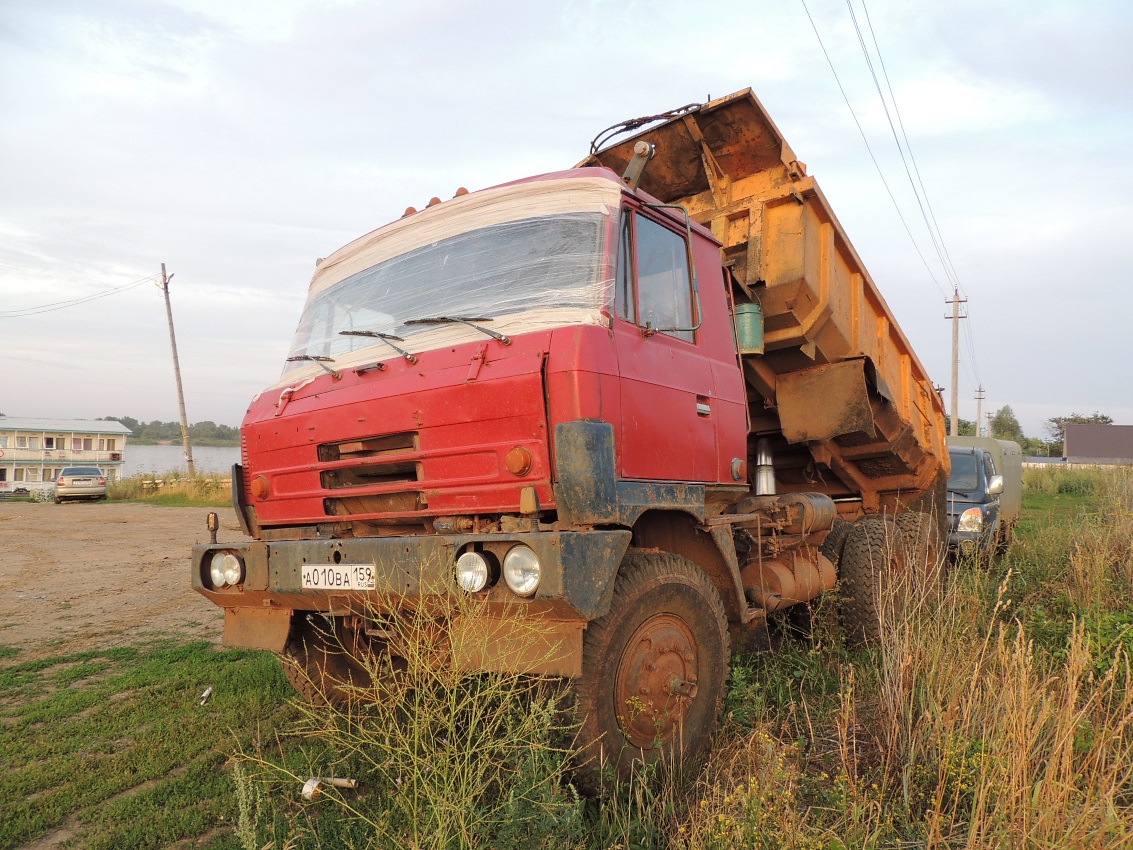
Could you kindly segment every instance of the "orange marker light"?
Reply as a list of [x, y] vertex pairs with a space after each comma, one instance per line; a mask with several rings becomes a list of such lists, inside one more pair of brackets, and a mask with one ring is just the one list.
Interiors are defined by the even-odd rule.
[[506, 455], [505, 464], [509, 472], [517, 476], [524, 476], [530, 471], [532, 464], [532, 455], [526, 448], [520, 447], [515, 447]]

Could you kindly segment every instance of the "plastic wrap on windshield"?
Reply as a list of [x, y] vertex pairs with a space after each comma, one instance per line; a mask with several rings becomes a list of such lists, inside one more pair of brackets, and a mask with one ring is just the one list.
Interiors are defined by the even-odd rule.
[[[522, 219], [456, 234], [391, 258], [356, 273], [316, 294], [306, 304], [289, 357], [338, 357], [379, 344], [372, 338], [342, 335], [344, 331], [388, 334], [399, 338], [408, 350], [422, 349], [413, 339], [434, 333], [438, 325], [405, 324], [410, 320], [443, 317], [481, 318], [485, 327], [508, 334], [568, 324], [605, 322], [612, 291], [605, 274], [604, 239], [609, 216], [593, 213], [569, 213]], [[299, 362], [287, 364], [286, 372], [309, 365]], [[460, 325], [458, 332], [476, 334], [476, 330]]]

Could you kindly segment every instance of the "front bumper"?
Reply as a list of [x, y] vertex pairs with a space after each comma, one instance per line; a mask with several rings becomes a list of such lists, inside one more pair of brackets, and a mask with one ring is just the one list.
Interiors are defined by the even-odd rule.
[[[498, 630], [519, 605], [524, 613], [539, 614], [553, 628], [559, 628], [580, 651], [582, 627], [608, 610], [613, 592], [613, 581], [632, 535], [625, 530], [575, 532], [533, 532], [509, 534], [426, 535], [405, 537], [326, 539], [198, 545], [192, 549], [191, 586], [226, 611], [225, 645], [281, 651], [286, 643], [292, 612], [315, 612], [331, 616], [369, 616], [389, 613], [423, 598], [466, 593], [455, 584], [454, 567], [458, 553], [473, 543], [498, 552], [519, 543], [529, 546], [538, 556], [543, 571], [536, 594], [527, 600], [512, 593], [502, 579], [475, 597], [487, 602], [485, 618], [496, 623], [485, 628]], [[373, 565], [376, 586], [373, 590], [315, 589], [303, 587], [303, 575], [320, 566]], [[209, 575], [209, 560], [216, 551], [233, 552], [244, 562], [244, 580], [233, 588], [213, 589]], [[571, 675], [576, 667], [572, 662], [566, 669], [550, 671]]]
[[967, 532], [951, 531], [948, 537], [948, 545], [949, 551], [953, 553], [974, 551], [981, 547], [984, 535], [980, 532]]

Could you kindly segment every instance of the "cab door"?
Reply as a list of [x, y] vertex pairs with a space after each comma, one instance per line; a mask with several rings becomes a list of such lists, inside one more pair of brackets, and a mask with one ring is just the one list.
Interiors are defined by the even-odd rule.
[[700, 344], [686, 229], [653, 211], [624, 208], [621, 220], [615, 302], [614, 335], [620, 373], [620, 420], [617, 436], [618, 471], [621, 478], [661, 481], [716, 481], [717, 439], [712, 367]]

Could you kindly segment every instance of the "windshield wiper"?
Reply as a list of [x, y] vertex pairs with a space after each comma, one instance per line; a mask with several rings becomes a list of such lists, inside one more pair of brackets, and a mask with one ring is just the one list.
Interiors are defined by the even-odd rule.
[[461, 323], [473, 328], [501, 342], [506, 346], [511, 344], [510, 338], [497, 332], [473, 323], [480, 322], [494, 321], [489, 317], [481, 317], [440, 316], [436, 317], [413, 319], [404, 321], [402, 325]]
[[417, 364], [417, 357], [406, 350], [394, 344], [394, 340], [402, 342], [402, 338], [394, 335], [377, 332], [365, 331], [341, 331], [339, 335], [373, 338], [381, 340], [403, 357], [411, 364]]
[[326, 362], [333, 363], [333, 358], [323, 356], [307, 355], [299, 355], [286, 358], [287, 362], [309, 361], [317, 364], [329, 374], [333, 379], [338, 380], [342, 377], [341, 373], [325, 365]]

